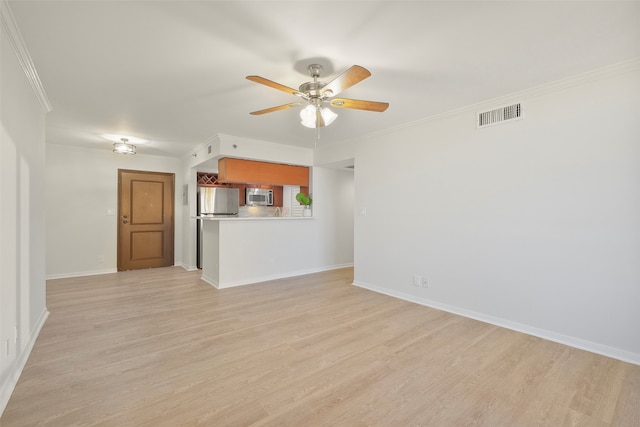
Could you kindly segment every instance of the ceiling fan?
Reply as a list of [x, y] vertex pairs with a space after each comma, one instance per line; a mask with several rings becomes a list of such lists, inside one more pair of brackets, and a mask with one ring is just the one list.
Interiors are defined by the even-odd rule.
[[258, 76], [246, 76], [247, 79], [302, 98], [304, 101], [295, 102], [252, 112], [251, 115], [260, 115], [308, 104], [300, 113], [301, 122], [305, 127], [315, 128], [328, 126], [338, 115], [323, 105], [327, 104], [332, 107], [345, 108], [382, 112], [388, 108], [389, 103], [341, 98], [334, 98], [334, 96], [372, 75], [369, 71], [361, 66], [355, 65], [328, 83], [317, 81], [324, 68], [318, 64], [311, 64], [307, 68], [313, 80], [302, 84], [297, 90]]

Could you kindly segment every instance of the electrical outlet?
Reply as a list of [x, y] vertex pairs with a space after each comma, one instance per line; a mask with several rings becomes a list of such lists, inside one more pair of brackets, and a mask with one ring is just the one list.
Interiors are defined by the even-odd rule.
[[105, 260], [103, 255], [99, 255], [97, 258], [97, 262], [100, 263], [104, 263]]
[[421, 284], [422, 287], [425, 288], [429, 288], [430, 286], [426, 277], [422, 277]]
[[421, 282], [422, 282], [422, 278], [418, 275], [414, 275], [413, 278], [413, 285], [416, 286], [420, 286]]

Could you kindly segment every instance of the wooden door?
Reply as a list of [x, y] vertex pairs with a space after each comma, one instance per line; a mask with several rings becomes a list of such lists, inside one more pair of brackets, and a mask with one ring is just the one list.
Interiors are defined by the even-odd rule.
[[118, 169], [118, 271], [141, 269], [170, 266], [174, 265], [174, 174], [126, 170]]

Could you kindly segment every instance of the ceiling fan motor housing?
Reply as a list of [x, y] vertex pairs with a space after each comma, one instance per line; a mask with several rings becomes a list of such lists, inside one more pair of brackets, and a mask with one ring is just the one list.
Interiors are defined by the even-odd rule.
[[307, 82], [299, 86], [299, 91], [306, 94], [311, 98], [316, 98], [321, 96], [320, 90], [327, 84], [317, 81]]

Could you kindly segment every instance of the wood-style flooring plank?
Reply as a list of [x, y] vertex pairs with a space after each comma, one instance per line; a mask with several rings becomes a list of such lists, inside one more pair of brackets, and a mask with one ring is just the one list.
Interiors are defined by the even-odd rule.
[[200, 279], [200, 273], [176, 268], [165, 268], [48, 281], [47, 306], [51, 312], [0, 422], [1, 426], [171, 426], [194, 425], [237, 426], [465, 426], [640, 426], [640, 367], [352, 286], [353, 269], [344, 269], [217, 291]]

